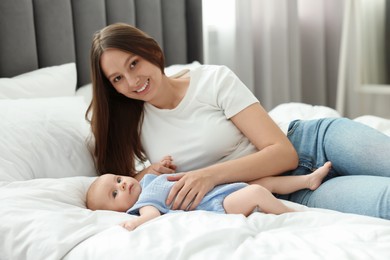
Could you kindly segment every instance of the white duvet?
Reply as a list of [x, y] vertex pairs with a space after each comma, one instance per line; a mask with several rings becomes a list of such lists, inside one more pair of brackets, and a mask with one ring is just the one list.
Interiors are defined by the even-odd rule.
[[[73, 158], [71, 153], [61, 156], [55, 154], [55, 160], [49, 160], [50, 156], [41, 156], [35, 165], [26, 163], [22, 166], [34, 175], [31, 180], [21, 179], [21, 173], [16, 174], [16, 180], [9, 180], [15, 176], [10, 170], [20, 171], [12, 162], [12, 156], [16, 156], [19, 161], [21, 151], [27, 156], [37, 156], [54, 145], [61, 145], [52, 139], [32, 144], [36, 146], [33, 154], [29, 154], [23, 149], [33, 137], [28, 135], [35, 130], [31, 128], [24, 136], [23, 147], [15, 147], [11, 150], [1, 145], [5, 143], [0, 136], [0, 176], [3, 180], [0, 184], [0, 259], [149, 259], [241, 259], [390, 259], [390, 221], [369, 217], [326, 210], [309, 208], [286, 201], [290, 206], [303, 210], [301, 212], [278, 215], [255, 213], [246, 218], [241, 215], [225, 215], [200, 211], [170, 214], [164, 215], [139, 227], [134, 232], [129, 232], [117, 225], [124, 220], [133, 217], [124, 213], [105, 211], [90, 211], [85, 208], [85, 191], [94, 178], [90, 172], [92, 165], [89, 157], [84, 154], [85, 165]], [[281, 105], [269, 113], [282, 128], [286, 121], [296, 118], [312, 118], [338, 115], [334, 110], [324, 107], [315, 107], [303, 104], [292, 103]], [[390, 135], [390, 120], [368, 116], [355, 119], [377, 128]], [[86, 153], [85, 149], [76, 146], [79, 136], [62, 134], [62, 149], [66, 152], [65, 146], [73, 143], [76, 153]], [[83, 124], [75, 109], [73, 116], [74, 122], [70, 119], [60, 126], [65, 132], [79, 127]], [[54, 170], [56, 165], [60, 165], [62, 169], [55, 175], [48, 175], [45, 169]], [[40, 124], [53, 126], [50, 117], [45, 116], [39, 119], [47, 122]], [[64, 169], [65, 161], [74, 159], [75, 163], [69, 168]], [[64, 102], [74, 107], [81, 101], [72, 99]], [[80, 169], [89, 176], [75, 176]], [[11, 127], [9, 123], [0, 123], [1, 128]], [[38, 131], [53, 131], [52, 126]], [[36, 176], [35, 168], [41, 171], [42, 176]], [[79, 135], [87, 134], [82, 130]], [[86, 108], [80, 105], [80, 111]], [[86, 164], [89, 168], [84, 170]]]

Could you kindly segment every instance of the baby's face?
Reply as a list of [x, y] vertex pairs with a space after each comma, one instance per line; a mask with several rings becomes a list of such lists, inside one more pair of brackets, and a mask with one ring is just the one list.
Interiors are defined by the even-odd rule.
[[91, 188], [92, 195], [90, 200], [92, 201], [91, 205], [95, 205], [96, 209], [101, 209], [119, 211], [124, 212], [134, 205], [138, 198], [141, 192], [141, 187], [138, 181], [131, 177], [117, 175], [111, 174], [104, 174], [98, 178]]

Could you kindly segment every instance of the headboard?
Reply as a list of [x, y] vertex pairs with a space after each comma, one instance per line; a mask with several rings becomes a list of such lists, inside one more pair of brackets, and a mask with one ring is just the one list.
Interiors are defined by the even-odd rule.
[[166, 65], [189, 63], [196, 60], [202, 63], [203, 59], [202, 36], [202, 0], [197, 0], [0, 0], [0, 77], [10, 77], [40, 68], [72, 62], [76, 62], [78, 74], [78, 87], [90, 82], [89, 51], [93, 33], [105, 26], [117, 22], [125, 22], [136, 26], [149, 34], [156, 39], [165, 52], [166, 58]]

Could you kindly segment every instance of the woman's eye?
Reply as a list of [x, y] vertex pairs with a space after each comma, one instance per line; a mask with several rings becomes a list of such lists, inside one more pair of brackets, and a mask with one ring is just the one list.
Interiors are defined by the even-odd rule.
[[118, 76], [114, 78], [113, 81], [114, 83], [118, 82], [121, 78], [122, 77]]
[[112, 192], [112, 196], [115, 198], [117, 196], [118, 192], [119, 191], [115, 190]]
[[137, 65], [138, 61], [139, 60], [133, 60], [135, 61], [131, 62], [130, 67], [132, 69]]

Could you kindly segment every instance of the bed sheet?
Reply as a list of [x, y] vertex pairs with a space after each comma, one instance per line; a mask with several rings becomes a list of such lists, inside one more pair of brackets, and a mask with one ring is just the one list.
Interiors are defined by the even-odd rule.
[[[85, 194], [88, 187], [95, 177], [80, 176], [63, 178], [44, 178], [20, 181], [0, 181], [0, 259], [170, 259], [323, 259], [390, 259], [390, 221], [381, 219], [327, 210], [310, 208], [286, 201], [282, 202], [302, 211], [279, 215], [265, 214], [256, 212], [246, 218], [241, 215], [224, 215], [204, 211], [186, 212], [164, 215], [141, 226], [131, 233], [117, 225], [127, 219], [134, 217], [124, 213], [108, 211], [91, 211], [85, 208]], [[327, 116], [340, 116], [331, 108], [294, 103], [277, 106], [270, 114], [281, 126], [293, 118], [309, 119]], [[379, 129], [390, 135], [390, 120], [368, 116], [354, 119]]]
[[39, 179], [1, 184], [0, 199], [3, 205], [0, 209], [2, 245], [1, 250], [1, 259], [158, 259], [314, 259], [390, 259], [390, 221], [369, 217], [340, 213], [334, 211], [308, 208], [294, 203], [283, 201], [287, 204], [302, 211], [280, 215], [254, 213], [247, 218], [241, 215], [225, 215], [202, 211], [176, 213], [165, 215], [141, 226], [133, 232], [129, 232], [118, 225], [123, 220], [134, 217], [127, 214], [109, 211], [92, 211], [85, 209], [85, 192], [94, 177], [71, 177], [59, 179]]
[[388, 221], [354, 215], [343, 214], [318, 210], [310, 210], [305, 212], [284, 214], [279, 216], [254, 213], [247, 218], [240, 215], [220, 215], [209, 212], [196, 212], [165, 215], [157, 220], [146, 224], [133, 232], [129, 232], [117, 226], [112, 227], [90, 238], [72, 250], [65, 259], [119, 259], [249, 259], [389, 259], [390, 227]]

